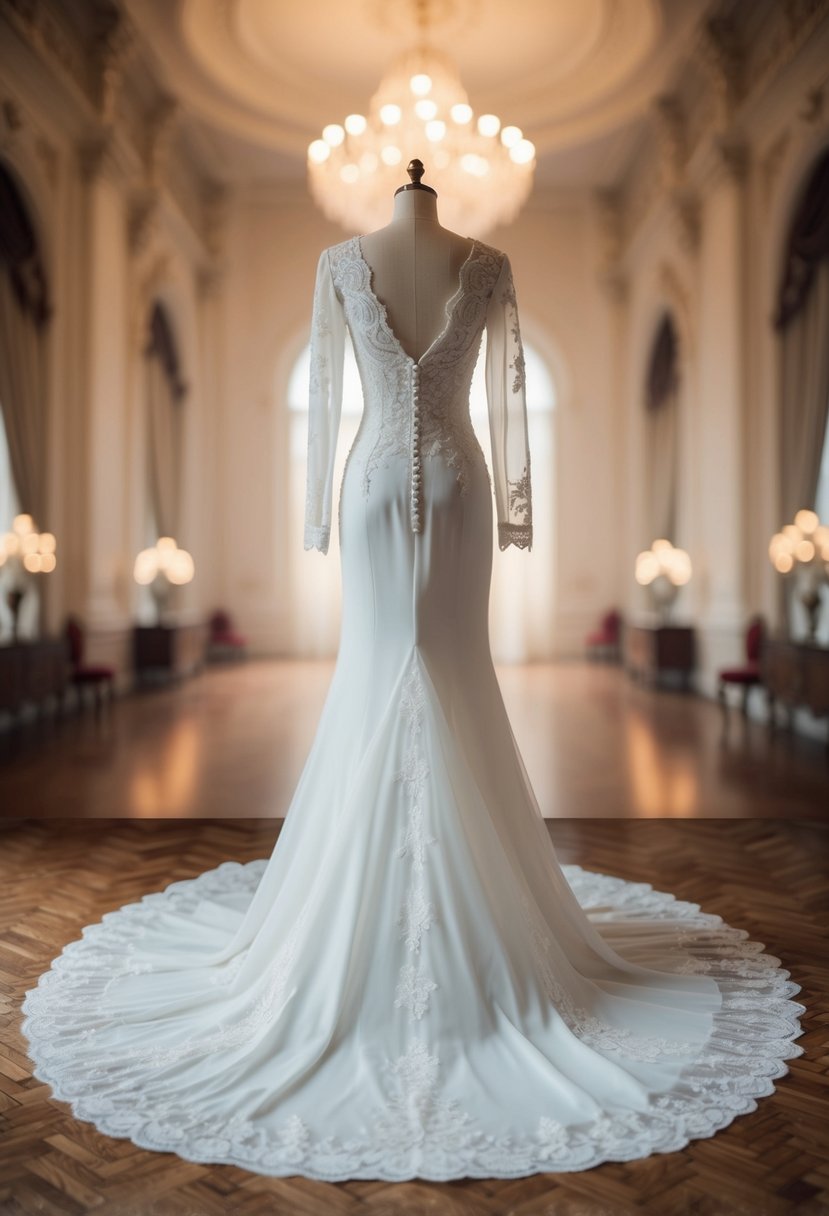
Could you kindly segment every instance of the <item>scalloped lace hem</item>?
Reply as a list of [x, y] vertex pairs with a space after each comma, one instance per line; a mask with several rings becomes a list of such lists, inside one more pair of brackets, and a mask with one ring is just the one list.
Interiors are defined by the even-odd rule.
[[[218, 891], [254, 891], [266, 862], [243, 865], [231, 862], [111, 913], [68, 945], [25, 998], [23, 1030], [30, 1043], [37, 1079], [51, 1086], [56, 1099], [70, 1104], [74, 1115], [107, 1135], [128, 1139], [141, 1148], [174, 1153], [187, 1161], [234, 1165], [268, 1176], [299, 1175], [328, 1182], [351, 1179], [444, 1181], [465, 1177], [520, 1177], [535, 1173], [579, 1171], [610, 1161], [626, 1161], [681, 1149], [693, 1139], [710, 1137], [741, 1115], [752, 1111], [788, 1070], [786, 1061], [803, 1053], [794, 1041], [802, 1032], [798, 1021], [805, 1008], [791, 999], [800, 990], [774, 956], [717, 916], [642, 883], [633, 883], [573, 866], [561, 867], [583, 907], [600, 909], [595, 922], [642, 917], [671, 926], [677, 965], [663, 968], [666, 973], [709, 975], [718, 985], [723, 999], [709, 1039], [667, 1092], [652, 1095], [645, 1109], [606, 1109], [589, 1123], [563, 1125], [551, 1111], [529, 1114], [526, 1127], [487, 1135], [473, 1115], [437, 1091], [437, 1049], [418, 1039], [392, 1064], [386, 1101], [347, 1138], [321, 1134], [306, 1118], [290, 1113], [273, 1129], [246, 1118], [210, 1119], [180, 1102], [141, 1104], [142, 1095], [125, 1084], [106, 1087], [106, 1079], [72, 1061], [73, 1048], [89, 1055], [94, 1028], [71, 1024], [71, 1008], [88, 1009], [92, 995], [112, 980], [112, 945], [127, 956], [163, 907], [181, 910]], [[624, 1040], [602, 1044], [603, 1054], [624, 1056]]]

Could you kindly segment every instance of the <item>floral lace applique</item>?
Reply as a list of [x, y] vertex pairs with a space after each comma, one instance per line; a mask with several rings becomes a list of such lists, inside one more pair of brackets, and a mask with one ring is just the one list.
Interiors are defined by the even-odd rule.
[[[426, 698], [416, 657], [413, 658], [402, 688], [401, 709], [406, 721], [406, 739], [403, 766], [396, 775], [396, 780], [402, 785], [407, 803], [407, 817], [402, 840], [397, 852], [398, 857], [410, 859], [410, 879], [405, 901], [397, 922], [409, 951], [419, 957], [423, 936], [437, 920], [435, 905], [428, 898], [425, 864], [427, 846], [437, 844], [437, 838], [427, 832], [425, 824], [425, 796], [430, 769], [422, 743], [423, 719]], [[400, 969], [394, 1006], [408, 1008], [412, 1019], [419, 1021], [428, 1008], [430, 993], [439, 987], [424, 971], [420, 957], [416, 962], [405, 962]]]
[[418, 366], [419, 418], [418, 448], [420, 457], [439, 456], [456, 471], [462, 494], [466, 489], [471, 467], [487, 467], [469, 416], [469, 388], [478, 354], [489, 298], [501, 267], [501, 253], [478, 240], [460, 271], [458, 290], [447, 304], [447, 325], [420, 361], [412, 361], [403, 351], [389, 323], [385, 306], [373, 293], [370, 268], [363, 258], [358, 236], [330, 248], [330, 257], [333, 279], [351, 331], [365, 398], [363, 422], [348, 457], [359, 451], [362, 458], [364, 496], [370, 495], [372, 474], [396, 457], [409, 458], [412, 450], [414, 410], [412, 368]]

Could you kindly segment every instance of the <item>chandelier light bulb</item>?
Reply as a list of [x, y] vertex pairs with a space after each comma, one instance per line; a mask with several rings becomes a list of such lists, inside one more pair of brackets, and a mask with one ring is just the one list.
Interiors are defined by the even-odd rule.
[[402, 158], [402, 154], [399, 148], [394, 145], [386, 145], [381, 152], [381, 158], [384, 164], [388, 166], [394, 166], [398, 164]]
[[501, 131], [501, 142], [505, 147], [510, 148], [516, 145], [523, 137], [523, 133], [520, 127], [514, 126], [505, 126]]
[[419, 97], [424, 97], [432, 90], [432, 78], [426, 73], [417, 73], [410, 78], [410, 88], [412, 93]]
[[380, 118], [383, 124], [389, 126], [398, 124], [402, 116], [402, 111], [399, 105], [392, 103], [387, 103], [380, 108]]
[[344, 121], [345, 130], [351, 135], [359, 135], [366, 131], [367, 123], [365, 116], [356, 113], [348, 115]]
[[314, 141], [309, 145], [308, 152], [309, 159], [312, 163], [319, 164], [323, 163], [331, 154], [331, 147], [326, 141], [319, 139]]
[[340, 124], [329, 124], [323, 129], [322, 136], [326, 143], [332, 148], [337, 147], [343, 143], [345, 136], [345, 130]]
[[812, 510], [803, 509], [798, 511], [794, 518], [794, 524], [805, 534], [809, 535], [817, 529], [819, 522], [819, 516]]
[[533, 143], [526, 139], [522, 139], [509, 149], [509, 157], [517, 164], [529, 164], [535, 159], [535, 147]]
[[431, 98], [424, 98], [415, 103], [414, 110], [417, 116], [424, 121], [434, 119], [437, 113], [437, 105]]
[[477, 125], [479, 133], [486, 137], [493, 137], [498, 134], [501, 125], [500, 120], [495, 114], [484, 114], [479, 117]]
[[432, 142], [438, 142], [443, 139], [446, 133], [446, 124], [441, 120], [436, 119], [426, 123], [425, 130], [426, 137]]
[[460, 125], [464, 125], [470, 122], [473, 116], [473, 112], [470, 106], [464, 103], [457, 103], [451, 107], [450, 114], [453, 121]]

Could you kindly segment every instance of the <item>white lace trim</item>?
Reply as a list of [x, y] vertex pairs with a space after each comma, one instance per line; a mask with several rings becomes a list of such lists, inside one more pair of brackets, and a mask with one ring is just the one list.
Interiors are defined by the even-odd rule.
[[425, 861], [427, 847], [437, 844], [437, 838], [427, 832], [425, 827], [426, 789], [430, 769], [422, 743], [425, 692], [415, 653], [403, 685], [400, 707], [406, 721], [406, 738], [403, 766], [395, 778], [403, 785], [408, 805], [408, 815], [397, 856], [410, 862], [409, 888], [398, 921], [407, 949], [417, 957], [401, 965], [394, 1006], [408, 1008], [412, 1020], [420, 1020], [428, 1009], [430, 993], [439, 987], [427, 973], [420, 954], [423, 936], [435, 923], [437, 916], [435, 905], [428, 898]]
[[[609, 1160], [622, 1161], [680, 1149], [692, 1139], [710, 1136], [741, 1114], [754, 1110], [757, 1099], [774, 1091], [774, 1081], [788, 1072], [785, 1061], [803, 1053], [796, 1043], [803, 1006], [790, 999], [800, 990], [776, 959], [718, 917], [652, 888], [569, 866], [562, 867], [582, 906], [607, 910], [591, 919], [657, 919], [670, 926], [676, 949], [675, 972], [711, 975], [721, 989], [723, 1005], [704, 1051], [684, 1070], [671, 1092], [653, 1098], [645, 1111], [606, 1111], [582, 1126], [565, 1126], [539, 1111], [532, 1133], [484, 1134], [474, 1115], [441, 1093], [441, 1053], [422, 1041], [412, 1042], [398, 1058], [386, 1061], [386, 1093], [369, 1122], [348, 1139], [318, 1135], [308, 1121], [290, 1114], [275, 1132], [240, 1117], [216, 1121], [179, 1102], [142, 1106], [140, 1093], [119, 1075], [116, 1060], [89, 1069], [90, 1040], [95, 1034], [101, 995], [112, 980], [114, 965], [139, 974], [143, 966], [135, 957], [144, 934], [169, 911], [185, 913], [213, 893], [255, 889], [267, 863], [262, 861], [240, 866], [232, 862], [109, 914], [65, 949], [25, 998], [23, 1030], [30, 1042], [36, 1077], [52, 1087], [56, 1099], [71, 1103], [74, 1114], [112, 1136], [125, 1137], [144, 1148], [173, 1152], [190, 1161], [231, 1163], [273, 1176], [296, 1174], [331, 1181], [352, 1178], [399, 1180], [417, 1177], [438, 1181], [463, 1177], [516, 1177], [538, 1172], [581, 1170]], [[574, 1031], [603, 1051], [629, 1053], [632, 1039], [624, 1036], [610, 1041], [606, 1025], [597, 1026], [576, 1009]], [[417, 1010], [428, 998], [427, 980], [404, 968], [399, 978], [399, 1000], [418, 1021]], [[266, 993], [270, 1007], [280, 998], [289, 944], [275, 965]], [[419, 694], [416, 677], [406, 686], [413, 738], [417, 736]], [[215, 1039], [238, 1042], [233, 1028], [218, 1028]], [[547, 944], [536, 935], [535, 948], [544, 952]]]

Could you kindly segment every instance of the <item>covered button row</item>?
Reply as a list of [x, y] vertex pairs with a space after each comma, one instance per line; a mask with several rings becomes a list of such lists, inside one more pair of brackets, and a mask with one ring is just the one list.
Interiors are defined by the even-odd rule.
[[412, 451], [411, 460], [412, 464], [411, 483], [411, 518], [413, 531], [418, 533], [421, 529], [421, 521], [420, 508], [422, 472], [420, 446], [419, 364], [412, 362]]

